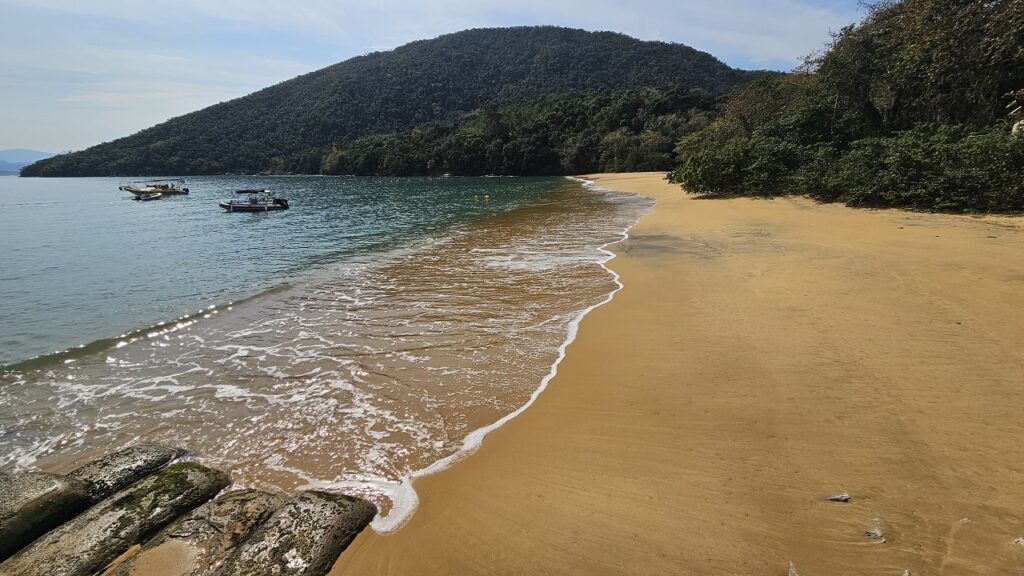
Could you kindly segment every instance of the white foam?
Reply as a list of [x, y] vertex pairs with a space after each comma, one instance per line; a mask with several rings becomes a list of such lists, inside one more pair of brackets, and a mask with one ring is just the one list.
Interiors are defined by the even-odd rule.
[[[412, 516], [418, 507], [419, 501], [413, 485], [415, 479], [442, 471], [477, 451], [487, 435], [525, 412], [546, 389], [549, 383], [557, 374], [558, 367], [565, 357], [567, 348], [576, 339], [579, 325], [584, 317], [595, 309], [611, 301], [617, 292], [624, 288], [619, 275], [605, 264], [617, 256], [607, 248], [628, 239], [630, 231], [648, 211], [642, 214], [629, 226], [623, 229], [619, 239], [606, 243], [597, 249], [605, 256], [596, 262], [611, 275], [616, 287], [601, 301], [584, 309], [575, 315], [568, 325], [567, 336], [558, 349], [558, 356], [538, 386], [523, 405], [490, 425], [472, 431], [463, 439], [462, 446], [458, 451], [423, 468], [407, 474], [396, 484], [392, 482], [376, 484], [374, 488], [383, 491], [393, 503], [388, 516], [377, 515], [370, 525], [376, 532], [384, 533], [394, 532], [403, 526]], [[597, 186], [595, 181], [572, 177], [566, 178], [579, 182], [586, 188], [597, 191], [613, 192]]]

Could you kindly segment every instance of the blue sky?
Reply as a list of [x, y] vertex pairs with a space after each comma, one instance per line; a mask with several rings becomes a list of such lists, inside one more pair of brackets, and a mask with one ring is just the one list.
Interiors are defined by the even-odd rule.
[[138, 131], [166, 119], [235, 97], [360, 54], [393, 48], [407, 42], [474, 27], [548, 24], [622, 32], [641, 39], [680, 42], [708, 52], [736, 67], [787, 70], [799, 64], [801, 57], [821, 47], [833, 31], [863, 16], [855, 0], [711, 0], [534, 0], [493, 2], [477, 0], [380, 0], [375, 2], [331, 0], [0, 0], [0, 149], [20, 147], [54, 151], [79, 149]]

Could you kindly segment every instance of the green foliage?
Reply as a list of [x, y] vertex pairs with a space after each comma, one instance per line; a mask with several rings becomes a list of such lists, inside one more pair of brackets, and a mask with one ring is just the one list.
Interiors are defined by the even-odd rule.
[[323, 158], [322, 172], [328, 174], [384, 175], [400, 176], [450, 173], [457, 175], [550, 175], [593, 172], [669, 170], [675, 164], [674, 143], [681, 137], [705, 127], [710, 123], [716, 99], [702, 90], [667, 90], [642, 89], [620, 92], [590, 92], [555, 95], [504, 107], [484, 106], [456, 122], [429, 124], [405, 132], [364, 138], [336, 146]]
[[[548, 95], [582, 91], [612, 91], [651, 87], [702, 88], [717, 97], [759, 74], [732, 69], [707, 54], [682, 45], [640, 41], [620, 34], [549, 27], [523, 27], [470, 30], [352, 59], [236, 99], [164, 122], [131, 136], [34, 164], [23, 171], [24, 176], [72, 176], [294, 172], [315, 172], [320, 159], [334, 145], [373, 135], [403, 132], [434, 123], [444, 126], [487, 104], [502, 107]], [[508, 143], [510, 149], [487, 152], [510, 162], [505, 172], [517, 171], [546, 157], [555, 164], [544, 164], [550, 173], [563, 154], [547, 149], [555, 144], [543, 140], [517, 139]], [[423, 173], [400, 147], [416, 141], [404, 138], [404, 142], [379, 140], [378, 161], [360, 152], [360, 157], [377, 170], [383, 160], [389, 173]], [[460, 152], [481, 153], [470, 133], [452, 141], [444, 156], [451, 170], [476, 171], [484, 159], [460, 156]], [[481, 136], [493, 143], [497, 134], [486, 132]]]
[[755, 81], [731, 95], [722, 107], [722, 115], [710, 126], [681, 140], [676, 150], [681, 162], [669, 177], [694, 193], [756, 195], [803, 193], [824, 201], [842, 201], [855, 206], [895, 206], [944, 211], [1024, 211], [1024, 138], [1012, 136], [1006, 114], [1017, 114], [1024, 77], [1024, 15], [1019, 1], [904, 0], [875, 4], [864, 23], [841, 30], [826, 52], [810, 62], [810, 71]]
[[910, 130], [898, 132], [890, 136], [860, 139], [841, 154], [827, 145], [817, 148], [802, 168], [794, 174], [791, 183], [794, 190], [825, 201], [841, 201], [854, 206], [902, 206], [917, 209], [964, 212], [1011, 212], [1024, 210], [1024, 138], [1011, 136], [1005, 124], [1000, 124], [980, 132], [962, 125], [921, 124]]
[[1024, 87], [1024, 11], [1019, 0], [907, 0], [900, 2], [876, 3], [863, 25], [843, 29], [825, 54], [814, 62], [828, 92], [836, 97], [839, 105], [861, 115], [866, 130], [881, 132], [907, 129], [920, 122], [934, 122], [986, 126], [1003, 117], [1007, 93]]

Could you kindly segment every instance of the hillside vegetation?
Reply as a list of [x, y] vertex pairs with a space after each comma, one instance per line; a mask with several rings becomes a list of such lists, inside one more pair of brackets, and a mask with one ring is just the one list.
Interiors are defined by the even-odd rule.
[[639, 41], [621, 34], [546, 27], [471, 30], [406, 45], [395, 50], [357, 57], [240, 98], [167, 121], [128, 137], [36, 163], [22, 171], [24, 176], [181, 175], [245, 172], [316, 172], [331, 145], [349, 143], [362, 137], [406, 131], [427, 124], [456, 120], [484, 106], [504, 107], [549, 95], [583, 91], [618, 91], [641, 88], [700, 88], [715, 96], [729, 92], [757, 74], [732, 69], [706, 53], [678, 44]]
[[1010, 134], [1024, 98], [1024, 5], [1020, 0], [961, 1], [957, 0], [907, 0], [875, 3], [863, 23], [843, 29], [823, 53], [809, 61], [806, 70], [782, 77], [760, 79], [737, 91], [723, 104], [720, 117], [707, 128], [683, 138], [677, 149], [682, 164], [670, 175], [690, 192], [709, 194], [768, 195], [794, 193], [861, 206], [895, 206], [944, 211], [1024, 211], [1024, 137]]
[[674, 148], [678, 139], [709, 125], [717, 99], [702, 90], [659, 90], [647, 88], [620, 92], [589, 92], [558, 95], [500, 108], [483, 107], [458, 122], [430, 124], [402, 133], [364, 138], [334, 148], [323, 160], [321, 171], [326, 174], [389, 175], [405, 176], [449, 173], [459, 175], [549, 175], [606, 172], [670, 170], [676, 163]]

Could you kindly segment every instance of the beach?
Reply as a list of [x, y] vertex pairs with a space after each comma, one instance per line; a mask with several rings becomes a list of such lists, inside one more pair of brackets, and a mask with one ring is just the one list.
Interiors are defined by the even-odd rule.
[[[1024, 504], [1021, 408], [1024, 404], [1024, 226], [1017, 217], [936, 215], [894, 210], [861, 210], [800, 199], [702, 199], [689, 196], [657, 174], [595, 175], [600, 187], [654, 197], [657, 205], [612, 251], [618, 255], [606, 265], [620, 275], [624, 287], [611, 302], [587, 314], [549, 386], [528, 410], [487, 436], [479, 450], [444, 471], [415, 480], [420, 506], [405, 526], [387, 535], [365, 531], [339, 559], [332, 574], [786, 574], [791, 561], [800, 574], [1010, 574], [1024, 571]], [[826, 500], [840, 493], [850, 494], [849, 503]]]

